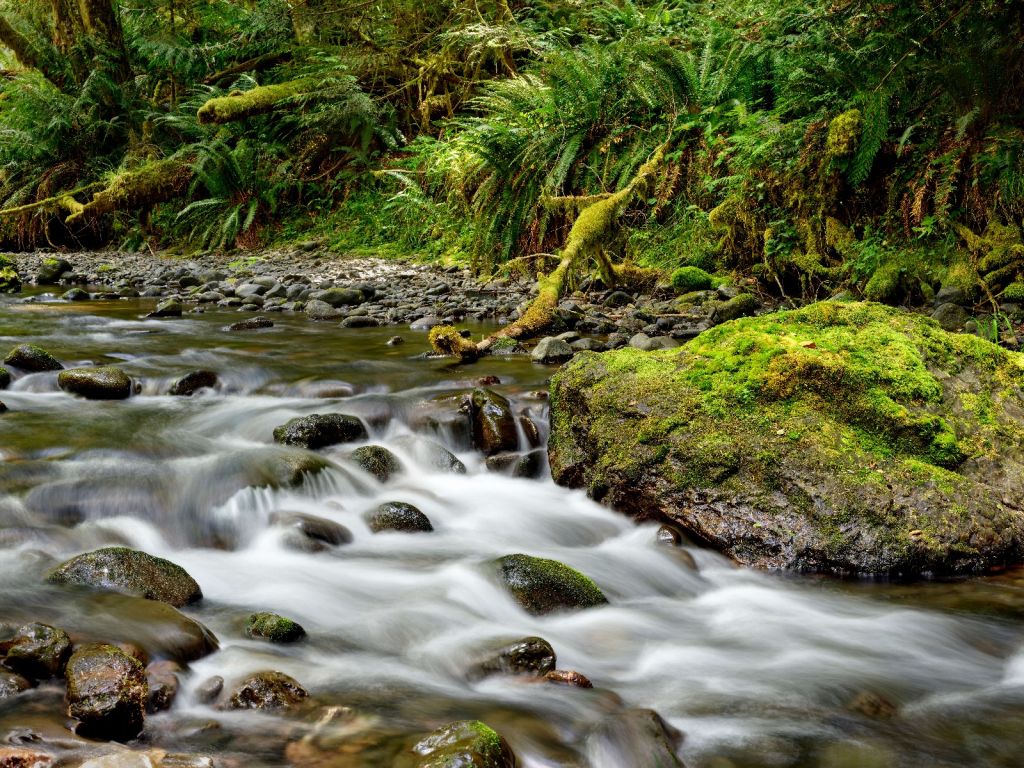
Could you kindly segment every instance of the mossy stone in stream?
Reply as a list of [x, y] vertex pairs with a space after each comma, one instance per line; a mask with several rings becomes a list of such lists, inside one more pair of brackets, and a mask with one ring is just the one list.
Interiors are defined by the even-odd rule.
[[481, 721], [455, 721], [439, 728], [415, 745], [412, 750], [419, 758], [414, 768], [515, 768], [517, 763], [515, 755], [504, 738]]
[[31, 688], [31, 683], [25, 678], [20, 675], [10, 672], [0, 670], [0, 703], [5, 699], [11, 698]]
[[362, 469], [375, 477], [382, 483], [386, 482], [394, 475], [402, 471], [402, 466], [397, 456], [386, 448], [378, 445], [368, 445], [356, 449], [348, 457]]
[[515, 451], [518, 447], [518, 432], [511, 405], [507, 399], [491, 390], [483, 388], [473, 390], [469, 400], [472, 423], [473, 444], [476, 448], [488, 456], [507, 451]]
[[64, 370], [64, 366], [49, 353], [36, 345], [28, 344], [21, 344], [12, 349], [4, 359], [5, 364], [30, 373]]
[[0, 390], [6, 389], [10, 385], [11, 381], [11, 376], [9, 372], [4, 368], [0, 366]]
[[273, 434], [275, 441], [282, 444], [300, 447], [314, 450], [332, 445], [366, 439], [368, 434], [361, 420], [353, 416], [341, 414], [315, 414], [307, 416], [295, 418], [274, 429]]
[[246, 635], [251, 638], [264, 640], [274, 643], [293, 643], [303, 639], [306, 635], [304, 628], [292, 620], [271, 612], [258, 612], [248, 616], [245, 631]]
[[1024, 358], [974, 336], [948, 333], [928, 318], [877, 304], [828, 301], [797, 310], [738, 320], [705, 332], [680, 349], [649, 353], [623, 349], [602, 355], [581, 354], [553, 378], [550, 454], [554, 479], [561, 484], [588, 489], [592, 496], [637, 517], [666, 519], [746, 565], [847, 574], [962, 574], [1019, 561], [1024, 557], [1024, 516], [1018, 502], [1024, 489]]
[[539, 637], [527, 637], [501, 645], [486, 652], [481, 659], [474, 664], [469, 671], [470, 678], [475, 678], [498, 674], [515, 675], [543, 676], [555, 669], [557, 661], [556, 654], [550, 643]]
[[16, 269], [16, 265], [12, 259], [6, 255], [0, 254], [0, 293], [16, 293], [20, 292], [22, 286], [22, 282]]
[[534, 615], [543, 615], [559, 611], [576, 610], [602, 605], [608, 602], [601, 590], [591, 579], [578, 571], [558, 561], [521, 554], [511, 554], [493, 561], [500, 581], [525, 610]]
[[141, 732], [149, 693], [145, 669], [141, 663], [116, 647], [108, 644], [89, 644], [78, 648], [69, 659], [66, 669], [68, 714], [80, 721], [78, 732], [86, 736], [124, 741], [134, 738]]
[[217, 387], [219, 380], [218, 376], [214, 371], [206, 370], [196, 370], [188, 373], [173, 382], [167, 394], [177, 397], [190, 397], [202, 389]]
[[402, 502], [387, 502], [364, 514], [364, 519], [370, 529], [374, 533], [389, 531], [403, 532], [407, 533], [430, 532], [434, 530], [429, 518], [417, 508], [410, 504]]
[[74, 268], [67, 260], [57, 257], [45, 258], [40, 264], [35, 275], [35, 281], [37, 285], [53, 285], [57, 284], [62, 276]]
[[293, 708], [308, 697], [308, 692], [294, 678], [276, 671], [256, 672], [244, 680], [235, 688], [230, 697], [228, 706], [232, 709], [276, 710]]
[[133, 386], [131, 378], [122, 370], [114, 367], [98, 367], [94, 368], [78, 368], [61, 371], [58, 375], [58, 384], [62, 390], [90, 400], [117, 400], [126, 399], [131, 396]]
[[175, 607], [179, 607], [198, 601], [203, 596], [200, 587], [183, 568], [167, 560], [124, 547], [108, 547], [77, 556], [60, 565], [49, 574], [48, 579], [51, 583], [84, 586], [135, 595], [167, 603]]
[[62, 675], [67, 660], [71, 653], [72, 645], [68, 634], [62, 630], [45, 624], [32, 623], [18, 629], [7, 651], [5, 665], [15, 672], [32, 680], [43, 680]]

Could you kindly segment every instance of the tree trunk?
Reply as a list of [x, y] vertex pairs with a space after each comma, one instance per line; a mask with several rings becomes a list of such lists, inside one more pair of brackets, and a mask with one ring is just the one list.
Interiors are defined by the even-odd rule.
[[125, 82], [132, 76], [128, 60], [118, 9], [112, 0], [78, 0], [82, 21], [86, 32], [110, 59], [112, 75], [119, 84]]

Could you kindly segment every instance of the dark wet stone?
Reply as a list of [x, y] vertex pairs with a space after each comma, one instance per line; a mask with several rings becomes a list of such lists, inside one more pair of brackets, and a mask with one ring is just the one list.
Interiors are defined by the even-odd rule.
[[199, 370], [188, 373], [174, 382], [167, 393], [172, 396], [192, 396], [201, 389], [214, 388], [218, 385], [219, 381], [218, 375], [215, 372], [207, 370]]
[[0, 701], [10, 698], [31, 688], [31, 683], [25, 678], [13, 672], [8, 672], [0, 669]]
[[297, 705], [308, 697], [308, 692], [295, 680], [289, 676], [275, 671], [266, 671], [253, 674], [240, 683], [231, 694], [228, 707], [232, 709], [246, 709], [267, 710], [288, 709]]
[[513, 467], [512, 473], [514, 477], [532, 479], [537, 479], [544, 475], [546, 467], [546, 452], [542, 450], [536, 450], [525, 454], [517, 459]]
[[57, 284], [62, 276], [74, 268], [66, 259], [56, 257], [54, 258], [47, 258], [42, 261], [39, 266], [35, 278], [36, 285], [53, 285]]
[[181, 666], [174, 661], [164, 660], [151, 663], [146, 667], [146, 671], [148, 687], [147, 712], [153, 713], [170, 709], [176, 699], [180, 686], [178, 675], [182, 670]]
[[12, 349], [4, 359], [5, 364], [27, 372], [42, 372], [63, 370], [64, 366], [46, 351], [36, 345], [22, 344]]
[[344, 328], [356, 329], [361, 328], [370, 328], [380, 326], [380, 321], [375, 318], [368, 316], [351, 316], [346, 318], [341, 322], [340, 326]]
[[504, 645], [490, 651], [486, 657], [475, 665], [470, 673], [472, 677], [478, 677], [498, 674], [509, 675], [520, 675], [543, 676], [554, 670], [557, 662], [555, 651], [549, 643], [541, 637], [526, 637]]
[[72, 648], [70, 639], [66, 632], [45, 624], [35, 623], [21, 627], [16, 633], [7, 652], [5, 663], [11, 670], [32, 680], [42, 680], [61, 676]]
[[145, 669], [140, 663], [112, 645], [102, 644], [88, 644], [77, 649], [69, 659], [66, 669], [68, 714], [81, 722], [76, 732], [86, 736], [124, 741], [134, 738], [141, 732], [149, 693]]
[[606, 597], [592, 580], [578, 571], [558, 561], [521, 554], [511, 554], [493, 561], [499, 579], [521, 606], [531, 614], [542, 615], [560, 611], [577, 610], [607, 604]]
[[310, 449], [317, 449], [336, 444], [366, 439], [368, 434], [362, 422], [357, 417], [341, 414], [315, 414], [293, 419], [275, 429], [273, 434], [276, 442]]
[[621, 291], [615, 291], [608, 296], [604, 301], [604, 305], [610, 307], [618, 307], [625, 306], [633, 302], [633, 297], [626, 293]]
[[0, 390], [6, 389], [10, 385], [11, 381], [11, 376], [9, 372], [4, 368], [0, 367]]
[[123, 370], [113, 367], [97, 367], [95, 368], [78, 368], [61, 371], [58, 375], [58, 385], [66, 392], [91, 400], [120, 400], [129, 398], [134, 390], [131, 378]]
[[348, 458], [365, 471], [377, 478], [381, 483], [386, 482], [393, 476], [402, 470], [401, 462], [392, 452], [382, 446], [374, 445], [369, 445], [355, 449]]
[[682, 534], [676, 529], [669, 526], [663, 525], [658, 530], [656, 534], [656, 539], [657, 543], [667, 546], [680, 546], [682, 543]]
[[304, 313], [313, 320], [324, 320], [333, 319], [339, 317], [341, 312], [324, 301], [313, 299], [306, 303], [303, 309]]
[[245, 633], [249, 638], [265, 640], [272, 643], [294, 643], [306, 637], [306, 633], [303, 627], [295, 621], [271, 612], [258, 612], [248, 616], [246, 623]]
[[438, 471], [460, 474], [465, 474], [467, 470], [465, 464], [455, 456], [452, 452], [436, 441], [424, 438], [410, 437], [397, 438], [396, 443], [409, 452], [417, 462], [425, 464]]
[[266, 317], [255, 317], [234, 323], [226, 329], [233, 332], [242, 331], [264, 329], [273, 327], [274, 323]]
[[410, 504], [402, 502], [387, 502], [368, 512], [363, 516], [367, 525], [373, 533], [392, 531], [409, 533], [430, 532], [434, 530], [429, 518], [417, 508]]
[[200, 587], [183, 568], [167, 560], [124, 547], [110, 547], [77, 556], [60, 565], [48, 575], [48, 581], [58, 584], [79, 585], [139, 596], [163, 602], [179, 607], [198, 601], [203, 596]]
[[224, 681], [223, 677], [217, 676], [213, 676], [199, 685], [196, 690], [196, 697], [199, 702], [208, 704], [214, 702], [220, 695], [224, 688]]
[[544, 676], [545, 681], [557, 684], [586, 689], [592, 689], [593, 685], [589, 678], [578, 672], [573, 670], [552, 670]]
[[632, 709], [610, 715], [598, 724], [587, 739], [587, 751], [594, 763], [611, 766], [629, 766], [633, 768], [685, 768], [676, 753], [683, 736], [651, 709]]
[[63, 300], [71, 302], [76, 302], [89, 301], [91, 297], [88, 292], [81, 288], [75, 287], [77, 288], [72, 288], [62, 294], [60, 298]]
[[503, 737], [480, 721], [457, 721], [439, 728], [414, 746], [412, 750], [419, 758], [414, 768], [516, 768], [517, 762], [515, 755]]
[[393, 336], [387, 340], [387, 346], [397, 346], [405, 343], [404, 337], [399, 336]]
[[183, 313], [182, 305], [179, 301], [172, 299], [168, 299], [158, 303], [154, 311], [145, 316], [149, 318], [174, 318], [181, 317]]
[[273, 524], [287, 530], [284, 543], [291, 548], [309, 552], [318, 552], [333, 547], [352, 542], [352, 533], [342, 525], [320, 517], [298, 513], [276, 513], [270, 518]]
[[315, 300], [323, 302], [335, 309], [346, 306], [355, 306], [363, 303], [366, 299], [363, 293], [358, 290], [346, 288], [332, 288], [314, 293], [311, 297]]
[[470, 398], [470, 408], [472, 420], [474, 446], [486, 455], [490, 456], [505, 451], [515, 451], [518, 447], [518, 434], [510, 403], [506, 398], [488, 389], [480, 388], [474, 390]]

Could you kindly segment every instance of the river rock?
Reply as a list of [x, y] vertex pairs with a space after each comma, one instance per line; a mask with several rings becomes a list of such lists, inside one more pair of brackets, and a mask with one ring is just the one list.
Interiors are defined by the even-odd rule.
[[146, 315], [147, 318], [177, 318], [182, 316], [183, 312], [182, 304], [178, 301], [173, 299], [168, 299], [158, 303], [155, 310]]
[[12, 379], [10, 374], [6, 368], [0, 367], [0, 390], [6, 389], [10, 384]]
[[602, 356], [582, 354], [553, 379], [550, 456], [554, 478], [636, 516], [664, 518], [744, 564], [764, 567], [851, 574], [919, 575], [976, 573], [994, 565], [1020, 562], [1024, 553], [1024, 467], [1017, 458], [1024, 453], [1024, 358], [973, 336], [946, 333], [931, 319], [876, 304], [823, 302], [798, 310], [742, 320], [709, 330], [680, 349], [650, 354], [627, 349]]
[[271, 612], [258, 612], [248, 616], [246, 622], [245, 633], [249, 638], [265, 640], [272, 643], [294, 643], [306, 637], [306, 633], [303, 627], [295, 621]]
[[210, 389], [214, 388], [219, 384], [219, 380], [218, 376], [215, 372], [207, 370], [197, 370], [189, 373], [176, 380], [169, 389], [168, 394], [172, 396], [181, 396], [186, 397], [191, 396], [202, 389]]
[[342, 315], [340, 311], [324, 301], [313, 299], [305, 303], [303, 310], [307, 316], [314, 320], [327, 320], [336, 318]]
[[470, 671], [470, 677], [480, 677], [498, 674], [513, 675], [543, 676], [556, 669], [556, 654], [550, 643], [539, 637], [526, 637], [498, 647], [489, 652], [484, 658], [475, 664]]
[[11, 670], [32, 680], [43, 680], [60, 676], [71, 653], [72, 646], [68, 634], [62, 630], [45, 624], [33, 623], [21, 627], [15, 634], [8, 649], [5, 664]]
[[335, 309], [346, 306], [355, 306], [361, 304], [365, 301], [365, 296], [361, 291], [348, 288], [330, 288], [313, 294], [311, 299], [323, 302]]
[[516, 451], [519, 441], [515, 418], [508, 400], [490, 389], [478, 388], [473, 391], [469, 400], [474, 446], [484, 454], [489, 456], [505, 451]]
[[72, 271], [73, 267], [67, 260], [57, 257], [43, 259], [40, 263], [35, 276], [35, 283], [42, 286], [57, 284], [62, 276], [68, 272]]
[[733, 298], [713, 305], [709, 319], [713, 323], [718, 324], [753, 315], [760, 307], [758, 300], [751, 294], [741, 294]]
[[148, 687], [147, 712], [153, 713], [167, 710], [171, 708], [177, 696], [180, 686], [178, 674], [183, 671], [181, 666], [172, 660], [162, 660], [149, 664], [146, 668], [147, 683]]
[[111, 644], [87, 644], [77, 649], [69, 659], [66, 669], [68, 714], [81, 722], [77, 732], [87, 736], [124, 741], [135, 737], [141, 732], [149, 692], [144, 666]]
[[17, 747], [0, 746], [0, 768], [50, 768], [54, 762], [54, 756], [42, 750]]
[[352, 329], [379, 327], [381, 323], [378, 319], [368, 316], [353, 315], [346, 318], [341, 322], [340, 327]]
[[394, 475], [402, 471], [402, 465], [398, 458], [386, 448], [376, 445], [368, 445], [356, 449], [349, 455], [349, 459], [359, 466], [363, 470], [377, 478], [382, 483], [386, 482]]
[[457, 721], [439, 728], [414, 746], [411, 751], [420, 757], [414, 768], [516, 768], [517, 760], [507, 742], [495, 731], [480, 721]]
[[409, 533], [430, 532], [434, 530], [429, 518], [417, 508], [410, 504], [402, 502], [387, 502], [368, 512], [363, 516], [367, 525], [373, 533], [391, 531]]
[[72, 302], [80, 302], [89, 301], [91, 298], [89, 292], [79, 287], [74, 287], [64, 292], [60, 298], [65, 301]]
[[645, 333], [641, 332], [636, 334], [630, 338], [628, 344], [630, 347], [644, 351], [649, 351], [661, 349], [670, 349], [678, 346], [674, 340], [666, 336], [649, 336]]
[[131, 397], [133, 387], [131, 378], [122, 370], [114, 367], [97, 367], [95, 368], [78, 368], [61, 371], [58, 376], [58, 384], [62, 390], [90, 400], [121, 400]]
[[17, 293], [21, 290], [22, 284], [14, 262], [10, 257], [0, 254], [0, 294], [9, 293]]
[[535, 362], [545, 364], [559, 364], [571, 358], [575, 352], [566, 340], [554, 337], [545, 337], [537, 344], [531, 352], [531, 359]]
[[286, 530], [284, 542], [288, 547], [308, 552], [317, 552], [352, 542], [352, 534], [347, 528], [330, 520], [300, 513], [275, 513], [271, 518], [271, 523]]
[[8, 353], [4, 360], [5, 364], [30, 373], [64, 370], [64, 366], [46, 351], [35, 345], [23, 344], [17, 346]]
[[273, 327], [274, 323], [267, 318], [259, 316], [234, 323], [228, 326], [227, 330], [233, 332], [264, 329]]
[[584, 675], [574, 670], [560, 670], [556, 669], [548, 672], [544, 676], [544, 680], [550, 683], [578, 688], [587, 689], [593, 688], [592, 682]]
[[20, 693], [30, 689], [31, 685], [30, 681], [18, 674], [11, 672], [0, 670], [0, 703], [4, 700], [15, 696]]
[[521, 554], [511, 554], [493, 561], [500, 581], [525, 610], [534, 615], [543, 615], [560, 611], [583, 609], [606, 604], [607, 599], [597, 585], [589, 578], [578, 571], [558, 561]]
[[167, 603], [175, 607], [180, 607], [198, 601], [203, 596], [200, 587], [183, 568], [167, 560], [124, 547], [109, 547], [74, 557], [59, 566], [49, 574], [48, 581], [58, 584], [74, 584], [139, 596]]
[[626, 765], [632, 768], [685, 768], [677, 753], [683, 735], [664, 721], [658, 713], [648, 709], [632, 709], [610, 715], [598, 724], [587, 738], [586, 749], [589, 764], [595, 768], [621, 768]]
[[272, 710], [293, 708], [308, 697], [308, 693], [296, 680], [285, 674], [274, 671], [266, 671], [253, 674], [241, 682], [232, 692], [228, 705], [232, 709]]
[[960, 331], [971, 318], [970, 313], [962, 306], [952, 303], [942, 303], [931, 313], [931, 318], [938, 322], [941, 327], [948, 331]]
[[424, 464], [437, 471], [459, 474], [465, 474], [467, 470], [465, 464], [450, 451], [438, 442], [422, 437], [408, 435], [397, 438], [395, 442], [402, 449], [409, 452], [417, 462]]
[[276, 442], [283, 444], [301, 447], [314, 450], [332, 445], [366, 439], [368, 434], [364, 425], [357, 417], [340, 414], [315, 414], [308, 416], [295, 418], [274, 429], [273, 435]]

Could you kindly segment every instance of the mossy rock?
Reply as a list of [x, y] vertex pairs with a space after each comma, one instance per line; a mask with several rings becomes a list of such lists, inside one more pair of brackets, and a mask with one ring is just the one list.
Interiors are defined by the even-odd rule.
[[64, 366], [49, 353], [36, 345], [22, 344], [12, 349], [4, 359], [4, 363], [11, 366], [30, 373], [64, 370]]
[[167, 603], [175, 607], [180, 607], [198, 601], [203, 596], [200, 587], [183, 568], [167, 560], [124, 547], [109, 547], [76, 556], [57, 567], [48, 575], [48, 581], [55, 584], [78, 585], [139, 596]]
[[266, 612], [258, 612], [247, 617], [245, 632], [249, 638], [265, 640], [272, 643], [294, 643], [306, 637], [306, 633], [303, 627], [294, 621], [274, 613]]
[[402, 468], [400, 460], [388, 449], [378, 445], [368, 445], [355, 449], [348, 458], [365, 471], [373, 476], [382, 483], [386, 482], [393, 476], [401, 472]]
[[72, 647], [68, 634], [62, 630], [45, 624], [34, 623], [19, 628], [10, 643], [4, 663], [10, 669], [32, 680], [43, 680], [62, 675]]
[[89, 644], [77, 648], [68, 661], [66, 669], [68, 714], [80, 721], [78, 732], [87, 736], [125, 741], [137, 736], [142, 729], [149, 690], [145, 670], [141, 663], [118, 648], [107, 644]]
[[113, 367], [97, 367], [95, 368], [78, 368], [61, 371], [58, 375], [58, 384], [62, 390], [89, 400], [121, 400], [130, 398], [134, 386], [131, 379], [123, 370]]
[[8, 370], [0, 366], [0, 390], [6, 389], [10, 385], [12, 378]]
[[55, 257], [51, 257], [43, 260], [38, 267], [35, 278], [35, 282], [39, 285], [53, 285], [57, 284], [62, 276], [73, 269], [72, 264], [63, 258]]
[[273, 434], [275, 441], [279, 443], [314, 450], [332, 445], [366, 439], [368, 435], [366, 428], [357, 417], [340, 414], [314, 414], [292, 419], [285, 424], [274, 429]]
[[373, 533], [389, 532], [420, 533], [430, 532], [434, 530], [430, 520], [425, 514], [413, 505], [403, 502], [387, 502], [364, 514], [364, 521]]
[[458, 721], [441, 727], [416, 744], [412, 750], [419, 758], [414, 764], [415, 768], [516, 768], [516, 757], [507, 743], [498, 733], [480, 721]]
[[276, 671], [263, 671], [251, 675], [240, 683], [231, 694], [228, 705], [232, 709], [278, 710], [290, 709], [298, 705], [308, 697], [306, 689], [292, 677]]
[[713, 277], [709, 273], [697, 266], [685, 266], [673, 271], [670, 280], [672, 286], [678, 293], [683, 294], [711, 289], [713, 282]]
[[0, 254], [0, 294], [5, 293], [17, 293], [21, 291], [22, 283], [14, 262], [10, 257]]
[[648, 353], [627, 349], [601, 355], [582, 354], [553, 379], [552, 432], [549, 453], [555, 480], [564, 485], [587, 488], [591, 495], [637, 517], [666, 519], [743, 563], [756, 566], [849, 574], [961, 574], [1020, 561], [1024, 546], [1024, 514], [1017, 505], [1024, 492], [1024, 357], [972, 336], [946, 333], [931, 319], [876, 304], [824, 302], [799, 310], [743, 319], [713, 328], [679, 349]]
[[511, 554], [493, 561], [500, 581], [525, 610], [534, 615], [544, 615], [556, 612], [578, 610], [602, 605], [608, 602], [601, 590], [591, 579], [578, 571], [558, 561], [521, 554]]

